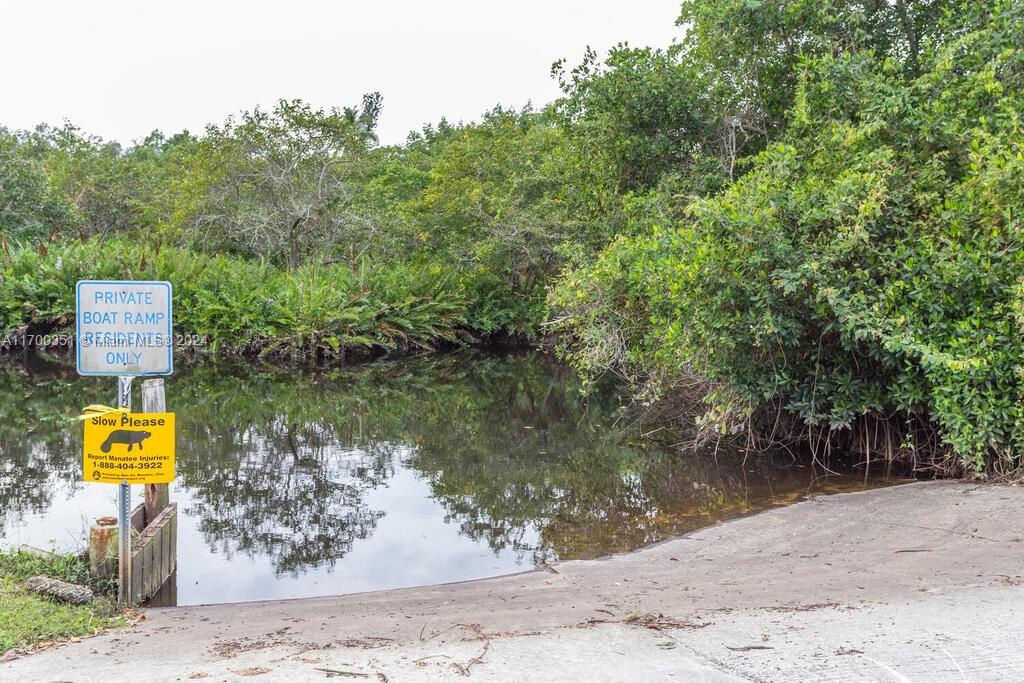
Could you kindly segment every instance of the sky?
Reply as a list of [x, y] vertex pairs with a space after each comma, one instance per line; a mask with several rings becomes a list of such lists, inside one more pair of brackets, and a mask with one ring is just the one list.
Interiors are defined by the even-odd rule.
[[270, 106], [278, 99], [301, 98], [318, 107], [358, 105], [364, 92], [380, 91], [385, 101], [378, 131], [382, 144], [401, 143], [409, 131], [445, 117], [452, 122], [474, 120], [495, 105], [545, 104], [560, 94], [550, 74], [551, 63], [564, 57], [570, 65], [580, 61], [588, 45], [602, 53], [619, 42], [665, 47], [681, 35], [675, 24], [679, 0], [521, 0], [512, 3], [483, 0], [371, 0], [362, 2], [293, 0], [0, 0], [0, 127], [28, 129], [41, 122], [58, 125], [67, 120], [100, 137], [129, 144], [157, 128], [169, 134], [185, 129], [197, 132], [237, 111]]

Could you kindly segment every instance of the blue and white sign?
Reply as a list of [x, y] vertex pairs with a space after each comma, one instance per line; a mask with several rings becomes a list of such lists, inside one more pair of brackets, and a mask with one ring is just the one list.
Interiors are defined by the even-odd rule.
[[169, 282], [135, 281], [79, 281], [76, 290], [76, 333], [77, 367], [80, 375], [136, 376], [141, 375], [167, 375], [173, 372], [172, 287]]

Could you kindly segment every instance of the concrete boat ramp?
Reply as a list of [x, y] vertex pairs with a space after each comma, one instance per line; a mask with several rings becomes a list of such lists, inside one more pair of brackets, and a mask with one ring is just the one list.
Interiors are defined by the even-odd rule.
[[1020, 681], [1024, 674], [1024, 488], [951, 482], [927, 482], [818, 498], [721, 524], [633, 553], [598, 560], [565, 562], [522, 574], [456, 584], [315, 599], [145, 610], [145, 618], [134, 626], [1, 664], [0, 681], [189, 681], [422, 680], [695, 681]]

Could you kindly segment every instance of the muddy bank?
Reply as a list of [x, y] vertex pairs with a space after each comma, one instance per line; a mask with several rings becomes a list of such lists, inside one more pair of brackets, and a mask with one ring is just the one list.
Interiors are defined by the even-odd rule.
[[0, 678], [29, 675], [37, 679], [88, 680], [131, 670], [151, 680], [171, 680], [206, 673], [218, 680], [244, 678], [257, 672], [263, 680], [319, 680], [335, 669], [399, 680], [470, 675], [481, 680], [514, 680], [528, 674], [562, 678], [624, 678], [633, 670], [657, 678], [786, 680], [795, 676], [829, 678], [847, 671], [876, 678], [1021, 678], [1024, 662], [1016, 645], [1024, 631], [1024, 488], [931, 482], [820, 498], [715, 526], [638, 552], [599, 560], [566, 562], [524, 574], [458, 584], [319, 599], [151, 610], [138, 626], [0, 665]]

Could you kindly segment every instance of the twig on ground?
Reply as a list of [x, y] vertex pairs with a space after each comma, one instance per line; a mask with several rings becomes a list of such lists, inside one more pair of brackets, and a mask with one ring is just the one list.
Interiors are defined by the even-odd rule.
[[320, 671], [326, 673], [328, 677], [341, 676], [353, 678], [369, 678], [370, 674], [360, 672], [356, 672], [318, 667], [314, 667], [314, 670]]

